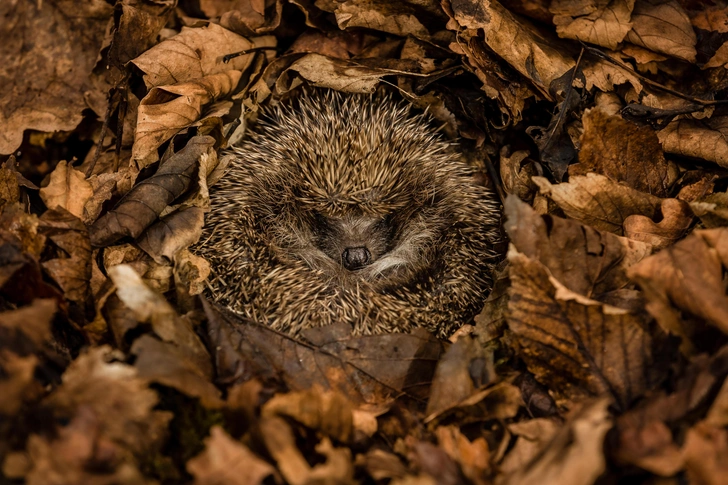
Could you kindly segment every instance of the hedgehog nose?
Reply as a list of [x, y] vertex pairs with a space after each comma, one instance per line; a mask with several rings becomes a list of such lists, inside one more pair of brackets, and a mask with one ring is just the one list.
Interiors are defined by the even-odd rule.
[[346, 248], [342, 254], [343, 265], [349, 270], [355, 270], [363, 267], [367, 265], [371, 262], [371, 252], [365, 247], [354, 247], [352, 248]]

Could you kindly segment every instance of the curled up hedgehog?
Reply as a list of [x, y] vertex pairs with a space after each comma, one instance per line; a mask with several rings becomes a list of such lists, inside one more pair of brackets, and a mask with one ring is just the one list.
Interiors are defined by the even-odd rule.
[[443, 139], [432, 126], [429, 116], [411, 114], [409, 106], [382, 95], [351, 95], [316, 89], [266, 112], [246, 141], [225, 154], [232, 157], [227, 173], [210, 191], [211, 207], [197, 251], [211, 262], [210, 294], [213, 300], [244, 317], [294, 335], [305, 329], [343, 321], [350, 324], [354, 334], [404, 332], [420, 326], [444, 338], [479, 311], [492, 285], [491, 272], [497, 256], [494, 248], [499, 239], [500, 208], [491, 192], [474, 181], [473, 170], [463, 161], [454, 144]]

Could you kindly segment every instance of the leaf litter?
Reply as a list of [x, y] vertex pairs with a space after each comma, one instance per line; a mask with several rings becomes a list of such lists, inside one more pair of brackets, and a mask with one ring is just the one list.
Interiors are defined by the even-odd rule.
[[[6, 1], [1, 7], [0, 128], [0, 481], [34, 484], [254, 484], [267, 483], [516, 484], [529, 483], [588, 484], [612, 482], [721, 484], [728, 482], [728, 232], [727, 70], [726, 2], [682, 0], [508, 0], [408, 1], [200, 0], [127, 0], [79, 3]], [[503, 200], [509, 248], [482, 313], [447, 343], [422, 332], [354, 337], [341, 324], [305, 331], [298, 340], [229, 314], [204, 300], [208, 263], [188, 250], [200, 237], [210, 190], [231, 160], [219, 151], [240, 139], [265, 103], [276, 103], [304, 84], [358, 93], [392, 90], [434, 117]]]

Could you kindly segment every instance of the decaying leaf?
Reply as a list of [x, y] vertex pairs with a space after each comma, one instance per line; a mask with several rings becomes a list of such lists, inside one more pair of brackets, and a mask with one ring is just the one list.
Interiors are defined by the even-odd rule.
[[352, 337], [348, 326], [329, 326], [317, 333], [309, 331], [306, 335], [312, 344], [297, 341], [289, 336], [255, 324], [241, 321], [234, 323], [231, 316], [225, 316], [206, 305], [209, 338], [213, 345], [218, 378], [227, 382], [240, 382], [254, 378], [282, 380], [291, 390], [305, 390], [317, 385], [324, 389], [338, 390], [355, 403], [390, 403], [393, 396], [403, 393], [416, 397], [425, 395], [430, 384], [437, 360], [443, 351], [443, 343], [422, 332], [404, 334]]
[[632, 400], [652, 387], [664, 375], [665, 367], [657, 365], [658, 359], [668, 358], [659, 347], [661, 337], [654, 334], [640, 315], [592, 300], [569, 290], [553, 277], [543, 265], [512, 248], [508, 256], [511, 266], [510, 275], [512, 286], [510, 291], [508, 324], [518, 340], [521, 353], [530, 371], [554, 392], [575, 400], [609, 393], [620, 407], [626, 408]]
[[649, 127], [639, 127], [617, 116], [611, 116], [598, 109], [593, 109], [586, 112], [582, 119], [584, 130], [581, 140], [581, 149], [579, 153], [579, 164], [569, 167], [569, 175], [585, 175], [590, 172], [599, 173], [639, 191], [660, 197], [667, 197], [670, 189], [677, 179], [677, 169], [674, 164], [666, 161], [654, 130]]
[[728, 142], [725, 137], [728, 132], [728, 116], [719, 116], [705, 121], [685, 119], [675, 120], [657, 134], [665, 152], [704, 159], [724, 167], [728, 167]]
[[641, 241], [651, 245], [654, 249], [660, 249], [670, 246], [683, 237], [694, 221], [694, 216], [690, 204], [678, 199], [664, 199], [661, 204], [660, 209], [662, 220], [657, 224], [651, 219], [641, 215], [633, 215], [626, 218], [623, 224], [625, 236], [636, 241]]

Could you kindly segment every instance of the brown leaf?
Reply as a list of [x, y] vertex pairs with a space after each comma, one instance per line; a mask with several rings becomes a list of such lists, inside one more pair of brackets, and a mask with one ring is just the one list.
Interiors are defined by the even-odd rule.
[[400, 478], [407, 474], [407, 470], [397, 455], [378, 449], [373, 449], [368, 451], [365, 455], [358, 455], [357, 460], [357, 465], [365, 468], [367, 473], [375, 480], [379, 480], [396, 478]]
[[695, 46], [697, 41], [695, 33], [692, 28], [689, 18], [682, 8], [679, 2], [675, 0], [636, 0], [632, 15], [633, 29], [627, 35], [626, 40], [632, 43], [660, 53], [690, 62], [695, 62], [696, 54]]
[[260, 416], [277, 416], [290, 418], [337, 441], [346, 443], [351, 440], [353, 431], [353, 407], [346, 397], [336, 391], [324, 391], [316, 386], [307, 390], [276, 395], [263, 405]]
[[87, 413], [103, 438], [113, 441], [140, 456], [154, 449], [161, 444], [168, 421], [171, 417], [170, 413], [152, 410], [158, 401], [156, 393], [148, 388], [146, 381], [138, 377], [137, 371], [131, 366], [118, 362], [109, 362], [114, 356], [109, 346], [94, 347], [73, 361], [63, 375], [63, 384], [44, 401], [58, 418], [71, 418]]
[[462, 401], [473, 395], [476, 391], [493, 383], [497, 378], [494, 367], [492, 353], [487, 353], [474, 338], [462, 337], [448, 349], [440, 360], [436, 369], [426, 411], [426, 421], [430, 421], [444, 412], [458, 405]]
[[260, 485], [266, 477], [275, 474], [275, 469], [269, 464], [254, 454], [243, 444], [233, 439], [219, 426], [213, 426], [210, 430], [210, 437], [205, 440], [205, 451], [190, 460], [186, 464], [187, 471], [195, 477], [195, 485]]
[[581, 149], [579, 153], [579, 164], [570, 166], [569, 175], [585, 175], [591, 172], [599, 173], [635, 189], [660, 197], [667, 197], [670, 189], [675, 182], [678, 176], [676, 165], [665, 160], [659, 141], [653, 129], [648, 126], [639, 126], [624, 120], [619, 116], [611, 116], [598, 109], [587, 110], [582, 118], [584, 130], [581, 140]]
[[686, 475], [690, 483], [698, 483], [708, 485], [720, 485], [728, 482], [728, 466], [725, 459], [728, 454], [728, 429], [712, 427], [704, 423], [699, 423], [688, 431], [682, 451], [685, 464]]
[[576, 62], [566, 54], [559, 41], [546, 38], [524, 19], [517, 18], [497, 2], [481, 2], [473, 0], [464, 0], [455, 2], [444, 2], [444, 9], [452, 19], [448, 24], [448, 28], [452, 30], [468, 29], [459, 34], [467, 40], [480, 37], [480, 32], [484, 33], [484, 41], [493, 51], [534, 84], [546, 99], [550, 99], [549, 86], [573, 67]]
[[3, 91], [0, 101], [0, 154], [10, 154], [21, 145], [24, 131], [30, 129], [45, 132], [74, 129], [82, 119], [82, 112], [87, 106], [83, 95], [92, 88], [89, 82], [112, 10], [111, 6], [103, 0], [94, 0], [80, 4], [72, 0], [60, 0], [52, 2], [3, 2], [0, 6], [0, 18], [5, 19], [0, 26], [0, 58], [5, 60], [0, 68]]
[[[120, 300], [133, 312], [136, 319], [140, 322], [150, 324], [154, 333], [165, 342], [172, 344], [177, 350], [173, 352], [165, 350], [162, 346], [156, 346], [149, 342], [138, 344], [153, 353], [148, 358], [152, 360], [159, 358], [167, 361], [169, 366], [178, 365], [187, 370], [193, 369], [199, 376], [207, 380], [212, 379], [213, 371], [208, 352], [188, 320], [178, 316], [172, 307], [160, 294], [156, 293], [145, 284], [137, 273], [128, 265], [117, 265], [108, 270], [109, 275], [117, 289], [117, 294]], [[152, 372], [154, 366], [150, 365], [147, 371]]]
[[723, 226], [728, 226], [728, 193], [724, 192], [711, 194], [698, 200], [690, 202], [690, 207], [693, 213], [700, 218], [701, 222], [708, 228], [713, 228]]
[[726, 244], [728, 236], [728, 229], [722, 228], [695, 232], [682, 241], [640, 262], [629, 270], [629, 276], [641, 286], [648, 301], [646, 308], [662, 327], [682, 337], [689, 346], [690, 329], [686, 328], [675, 312], [673, 306], [704, 319], [724, 332], [728, 334], [728, 301], [723, 284], [723, 268], [728, 265], [728, 248]]
[[32, 466], [25, 479], [28, 485], [68, 484], [103, 485], [153, 485], [157, 482], [145, 478], [123, 447], [103, 435], [104, 416], [97, 414], [92, 407], [80, 407], [68, 426], [62, 427], [54, 438], [33, 435], [29, 438], [27, 447]]
[[657, 224], [652, 219], [639, 215], [633, 215], [626, 218], [623, 225], [625, 236], [635, 241], [642, 241], [657, 249], [665, 248], [673, 244], [683, 237], [690, 227], [694, 219], [693, 213], [689, 204], [678, 199], [664, 199], [661, 204], [660, 210], [663, 219]]
[[202, 28], [191, 28], [183, 27], [181, 33], [151, 48], [132, 61], [138, 68], [145, 72], [144, 79], [146, 87], [169, 86], [233, 70], [242, 71], [252, 62], [255, 52], [233, 58], [227, 63], [222, 62], [222, 56], [258, 47], [275, 45], [275, 38], [265, 37], [249, 40], [214, 23]]
[[[177, 133], [200, 119], [204, 107], [223, 97], [228, 96], [236, 87], [242, 75], [241, 71], [230, 70], [183, 83], [154, 87], [141, 101], [139, 108], [135, 139], [132, 149], [132, 157], [141, 168], [157, 160], [157, 148]], [[227, 109], [214, 114], [219, 117], [227, 113]]]
[[93, 194], [93, 189], [86, 179], [84, 174], [70, 166], [64, 161], [60, 161], [50, 176], [50, 181], [49, 185], [40, 189], [40, 195], [43, 201], [49, 209], [54, 209], [58, 207], [67, 211], [79, 218], [84, 216], [84, 207]]
[[91, 246], [89, 241], [87, 228], [78, 218], [62, 209], [48, 210], [41, 216], [40, 231], [63, 252], [56, 258], [47, 260], [41, 263], [44, 269], [62, 289], [65, 297], [70, 300], [83, 305], [89, 295], [91, 272]]
[[174, 212], [162, 218], [146, 230], [139, 238], [137, 244], [159, 264], [168, 264], [174, 260], [178, 252], [188, 247], [199, 239], [204, 222], [204, 210], [198, 207], [189, 207]]
[[231, 3], [227, 0], [202, 0], [200, 4], [201, 8], [210, 17], [220, 16], [220, 25], [230, 30], [247, 36], [271, 32], [280, 25], [283, 6], [282, 0], [237, 0]]
[[359, 27], [376, 30], [404, 37], [410, 35], [420, 38], [429, 38], [429, 33], [427, 29], [420, 21], [417, 16], [418, 12], [414, 5], [403, 2], [389, 2], [381, 0], [349, 0], [338, 4], [334, 12], [338, 26], [342, 30]]
[[198, 166], [198, 161], [203, 154], [209, 152], [215, 144], [214, 138], [207, 136], [198, 136], [191, 139], [184, 148], [162, 163], [156, 173], [151, 177], [137, 184], [117, 205], [114, 209], [97, 220], [90, 229], [91, 244], [98, 247], [110, 245], [125, 236], [139, 237], [145, 229], [155, 221], [166, 207], [187, 190], [193, 181], [193, 175]]
[[[296, 76], [301, 76], [314, 86], [333, 89], [350, 93], [372, 93], [383, 77], [398, 73], [418, 73], [408, 69], [404, 70], [397, 64], [403, 64], [403, 61], [385, 59], [381, 59], [383, 66], [368, 67], [365, 59], [354, 61], [330, 58], [319, 54], [311, 53], [295, 61], [281, 73], [275, 84], [277, 93], [284, 93], [296, 87], [300, 82]], [[405, 63], [407, 67], [412, 68], [411, 63]], [[392, 66], [387, 66], [388, 62]]]
[[208, 337], [213, 349], [218, 379], [224, 382], [241, 382], [254, 378], [282, 380], [290, 390], [305, 390], [317, 385], [324, 389], [338, 390], [354, 403], [369, 403], [378, 404], [391, 402], [392, 396], [404, 393], [417, 398], [426, 397], [437, 361], [444, 350], [444, 344], [422, 331], [404, 334], [352, 337], [348, 325], [332, 325], [306, 332], [305, 336], [312, 344], [302, 342], [263, 326], [235, 319], [232, 315], [220, 313], [204, 301], [208, 322]]
[[459, 464], [462, 471], [465, 476], [477, 484], [484, 484], [488, 483], [486, 473], [489, 468], [490, 451], [486, 441], [482, 436], [471, 441], [461, 433], [458, 427], [454, 426], [440, 426], [435, 431], [439, 446], [455, 461]]
[[629, 280], [626, 273], [627, 268], [651, 254], [651, 248], [647, 245], [607, 233], [602, 233], [579, 223], [548, 215], [540, 216], [529, 206], [510, 195], [506, 200], [505, 209], [507, 220], [504, 226], [511, 241], [519, 251], [530, 258], [535, 259], [544, 265], [552, 276], [570, 290], [590, 298], [600, 300], [607, 294], [627, 287]]
[[626, 35], [632, 28], [631, 16], [635, 0], [620, 0], [605, 2], [582, 2], [571, 0], [557, 0], [550, 3], [549, 10], [554, 15], [553, 22], [559, 37], [577, 40], [605, 47], [615, 51]]
[[39, 351], [43, 344], [51, 335], [50, 322], [57, 309], [57, 305], [53, 299], [39, 299], [33, 301], [31, 305], [14, 310], [7, 311], [0, 313], [0, 348], [10, 350], [21, 355], [25, 355]]
[[[0, 392], [3, 397], [0, 401], [0, 416], [7, 417], [15, 416], [23, 407], [26, 402], [38, 398], [43, 391], [41, 385], [34, 378], [36, 367], [39, 361], [35, 355], [22, 356], [5, 349], [0, 349], [0, 371], [3, 375], [0, 379]], [[0, 318], [6, 318], [10, 312], [0, 313]], [[0, 335], [5, 333], [4, 328], [0, 327]]]
[[505, 485], [564, 485], [592, 485], [604, 471], [606, 466], [603, 450], [604, 437], [613, 424], [607, 409], [610, 400], [603, 398], [586, 403], [572, 416], [570, 420], [543, 449], [544, 450], [522, 468], [506, 478]]
[[572, 400], [609, 393], [620, 407], [625, 409], [631, 401], [652, 387], [664, 375], [665, 367], [657, 360], [670, 358], [660, 347], [665, 337], [658, 333], [655, 337], [640, 315], [592, 300], [571, 291], [552, 276], [542, 264], [511, 248], [508, 255], [512, 285], [510, 293], [508, 322], [519, 343], [519, 350], [529, 370], [552, 391]]
[[116, 8], [121, 11], [119, 15], [114, 16], [115, 28], [109, 52], [109, 58], [115, 63], [118, 68], [122, 68], [125, 64], [153, 46], [156, 42], [159, 31], [164, 27], [173, 11], [176, 3], [174, 0], [157, 0], [153, 2], [139, 2], [132, 0], [125, 0], [117, 4]]
[[623, 221], [630, 215], [637, 214], [653, 218], [661, 202], [659, 198], [633, 189], [624, 185], [612, 181], [602, 175], [590, 173], [585, 176], [578, 176], [570, 177], [569, 183], [551, 184], [547, 179], [540, 177], [533, 177], [533, 181], [539, 186], [540, 192], [554, 201], [564, 212], [567, 216], [601, 231], [606, 231], [621, 235]]
[[210, 382], [210, 376], [205, 374], [190, 357], [189, 351], [172, 343], [164, 342], [146, 334], [135, 340], [131, 348], [131, 353], [137, 356], [134, 365], [140, 377], [175, 389], [191, 397], [199, 398], [203, 405], [209, 408], [221, 407], [220, 391]]
[[728, 116], [718, 116], [707, 120], [680, 119], [673, 121], [658, 133], [658, 137], [666, 153], [674, 154], [703, 159], [717, 164], [723, 167], [728, 167], [728, 141], [726, 137], [728, 130]]
[[554, 419], [544, 418], [537, 418], [508, 425], [508, 430], [517, 437], [514, 447], [505, 457], [500, 465], [500, 469], [506, 476], [517, 472], [522, 469], [530, 462], [534, 461], [539, 453], [546, 448], [548, 444], [554, 437], [561, 427], [562, 423]]

